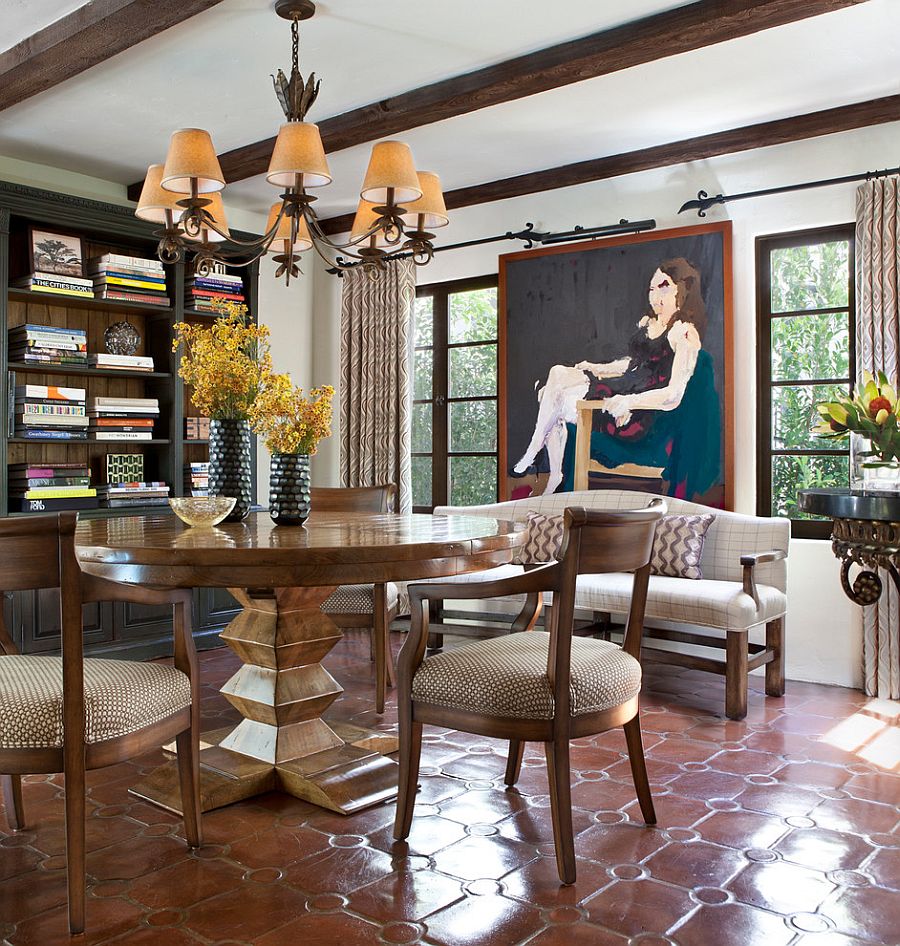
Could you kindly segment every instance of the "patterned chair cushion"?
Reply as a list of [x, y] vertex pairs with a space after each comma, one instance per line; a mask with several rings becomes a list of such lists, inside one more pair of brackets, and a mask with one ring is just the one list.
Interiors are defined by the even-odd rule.
[[[95, 743], [128, 734], [160, 721], [191, 705], [190, 683], [186, 675], [166, 664], [88, 658], [84, 660], [85, 717], [85, 738], [87, 743]], [[0, 657], [0, 748], [58, 748], [63, 746], [63, 691], [62, 658], [53, 656], [11, 655]]]
[[[554, 699], [547, 673], [549, 634], [537, 630], [473, 642], [426, 659], [415, 675], [412, 688], [413, 700], [506, 718], [550, 719], [554, 711]], [[572, 638], [570, 694], [573, 715], [602, 711], [625, 702], [639, 693], [641, 684], [640, 663], [615, 644], [589, 638]]]
[[560, 549], [564, 532], [564, 518], [560, 516], [549, 516], [534, 512], [529, 512], [527, 518], [527, 536], [525, 544], [520, 547], [513, 561], [519, 564], [545, 564], [556, 560]]
[[651, 563], [651, 574], [699, 580], [703, 577], [700, 566], [706, 534], [715, 519], [715, 515], [700, 514], [696, 515], [666, 515], [658, 522]]
[[[374, 607], [374, 584], [352, 584], [341, 586], [324, 601], [320, 609], [327, 614], [350, 614], [359, 615], [372, 614]], [[388, 610], [397, 605], [404, 604], [406, 611], [401, 610], [397, 613], [408, 613], [408, 595], [404, 592], [405, 601], [401, 602], [397, 586], [390, 582], [386, 584], [386, 602]]]

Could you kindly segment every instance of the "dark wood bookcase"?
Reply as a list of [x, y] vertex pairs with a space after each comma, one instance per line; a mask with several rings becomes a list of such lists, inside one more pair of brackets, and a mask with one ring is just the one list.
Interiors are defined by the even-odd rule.
[[[146, 479], [165, 479], [174, 495], [184, 495], [184, 464], [208, 459], [208, 443], [185, 439], [185, 417], [197, 413], [178, 375], [179, 353], [172, 351], [173, 325], [180, 321], [210, 321], [216, 316], [184, 308], [185, 263], [165, 267], [172, 308], [42, 294], [12, 287], [9, 282], [25, 274], [18, 249], [32, 224], [82, 236], [86, 259], [107, 252], [155, 258], [156, 228], [137, 219], [130, 208], [0, 181], [0, 399], [5, 417], [0, 429], [6, 462], [0, 475], [0, 516], [31, 514], [9, 512], [8, 468], [12, 463], [84, 462], [100, 470], [106, 453], [143, 453]], [[28, 441], [9, 436], [6, 418], [11, 371], [17, 384], [46, 384], [87, 388], [87, 396], [156, 397], [161, 410], [152, 442]], [[130, 321], [142, 336], [138, 354], [152, 354], [156, 368], [152, 373], [118, 371], [66, 366], [50, 368], [10, 362], [8, 352], [8, 329], [27, 322], [87, 330], [89, 352], [104, 352], [103, 333], [111, 322]], [[123, 604], [86, 606], [84, 619], [86, 649], [94, 654], [142, 658], [171, 652], [170, 610]], [[10, 632], [24, 652], [55, 652], [60, 645], [56, 591], [7, 594], [3, 610]], [[216, 646], [218, 632], [240, 609], [225, 589], [197, 589], [194, 598], [193, 627], [198, 646]], [[234, 271], [242, 276], [249, 313], [256, 320], [258, 307], [258, 265]], [[172, 515], [166, 508], [83, 510], [82, 517], [114, 517], [146, 513]]]

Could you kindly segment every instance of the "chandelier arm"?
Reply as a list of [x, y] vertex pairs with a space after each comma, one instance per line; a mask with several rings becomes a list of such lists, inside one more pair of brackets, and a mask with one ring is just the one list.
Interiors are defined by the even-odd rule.
[[[368, 231], [360, 236], [345, 243], [338, 243], [331, 240], [327, 234], [320, 228], [318, 217], [312, 212], [312, 216], [307, 216], [307, 222], [310, 228], [312, 236], [313, 232], [320, 242], [332, 249], [341, 251], [347, 250], [352, 252], [351, 248], [359, 245], [367, 241], [373, 236], [384, 229], [377, 223], [371, 227]], [[405, 235], [405, 231], [402, 231], [402, 235]]]

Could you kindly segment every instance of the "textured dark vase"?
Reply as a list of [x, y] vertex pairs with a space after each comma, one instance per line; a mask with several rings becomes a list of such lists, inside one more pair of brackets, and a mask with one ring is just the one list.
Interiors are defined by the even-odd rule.
[[210, 421], [209, 448], [209, 492], [211, 496], [235, 497], [236, 501], [234, 508], [225, 521], [237, 522], [246, 518], [253, 504], [251, 470], [251, 437], [248, 420], [214, 419]]
[[310, 514], [310, 463], [309, 456], [305, 454], [273, 454], [271, 458], [269, 495], [269, 510], [272, 520], [278, 525], [302, 525]]

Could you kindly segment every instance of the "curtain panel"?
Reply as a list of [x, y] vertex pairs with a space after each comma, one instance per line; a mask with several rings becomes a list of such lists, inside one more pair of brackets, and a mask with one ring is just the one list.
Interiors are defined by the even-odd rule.
[[415, 295], [415, 267], [411, 260], [393, 261], [373, 279], [359, 266], [342, 277], [340, 429], [342, 485], [348, 487], [395, 483], [398, 489], [398, 512], [409, 512], [412, 506], [411, 485], [411, 332]]
[[[856, 246], [857, 372], [883, 370], [893, 384], [900, 375], [900, 286], [898, 282], [898, 256], [900, 252], [900, 214], [898, 186], [900, 179], [891, 177], [864, 184], [857, 189], [856, 216]], [[877, 603], [863, 610], [863, 645], [865, 692], [884, 699], [900, 699], [900, 598], [888, 571], [879, 570], [884, 592]]]

